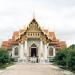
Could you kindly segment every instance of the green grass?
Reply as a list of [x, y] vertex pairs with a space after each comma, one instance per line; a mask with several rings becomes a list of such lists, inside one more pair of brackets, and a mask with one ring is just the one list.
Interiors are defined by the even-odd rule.
[[5, 69], [10, 66], [15, 65], [12, 63], [8, 63], [10, 64], [0, 64], [0, 69]]

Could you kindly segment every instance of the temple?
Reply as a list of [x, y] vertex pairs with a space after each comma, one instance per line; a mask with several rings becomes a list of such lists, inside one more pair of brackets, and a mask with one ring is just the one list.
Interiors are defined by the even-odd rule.
[[9, 41], [4, 41], [2, 42], [2, 46], [0, 47], [7, 49], [9, 52], [10, 56], [16, 60], [16, 61], [21, 62], [32, 62], [34, 60], [36, 60], [34, 61], [40, 63], [45, 62], [49, 62], [51, 57], [54, 57], [59, 50], [61, 50], [61, 49], [66, 47], [66, 43], [63, 41], [59, 41], [56, 37], [54, 32], [49, 32], [48, 30], [41, 28], [35, 18], [33, 18], [27, 27], [23, 28], [22, 30], [16, 31], [13, 33], [12, 39], [7, 40]]

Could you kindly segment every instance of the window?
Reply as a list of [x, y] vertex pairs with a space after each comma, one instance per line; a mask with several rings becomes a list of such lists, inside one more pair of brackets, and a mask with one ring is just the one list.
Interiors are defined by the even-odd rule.
[[39, 37], [39, 32], [38, 35]]
[[31, 35], [32, 37], [32, 32]]
[[16, 47], [14, 52], [15, 56], [18, 56], [18, 48]]
[[49, 48], [49, 56], [53, 56], [53, 48]]

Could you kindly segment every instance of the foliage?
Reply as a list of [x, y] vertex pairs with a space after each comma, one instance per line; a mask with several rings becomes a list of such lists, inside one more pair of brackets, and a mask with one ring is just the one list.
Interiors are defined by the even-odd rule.
[[11, 62], [8, 51], [4, 49], [0, 48], [0, 69], [2, 67], [6, 67], [6, 65], [7, 65]]
[[75, 45], [71, 45], [70, 47], [60, 50], [56, 55], [54, 59], [54, 62], [59, 65], [64, 67], [65, 68], [70, 70], [75, 71]]
[[54, 61], [59, 65], [65, 66], [66, 64], [66, 60], [65, 62], [66, 55], [64, 54], [68, 52], [64, 50], [62, 51], [63, 50], [59, 51], [55, 57], [55, 60]]

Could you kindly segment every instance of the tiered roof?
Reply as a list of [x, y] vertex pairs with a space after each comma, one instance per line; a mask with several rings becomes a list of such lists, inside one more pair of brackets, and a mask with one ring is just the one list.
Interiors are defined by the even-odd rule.
[[[29, 26], [27, 27], [26, 27], [23, 29], [22, 30], [13, 32], [13, 34], [12, 39], [10, 39], [7, 41], [3, 41], [2, 44], [2, 48], [11, 49], [12, 45], [18, 45], [18, 41], [17, 43], [16, 39], [20, 38], [21, 35], [25, 33], [23, 32], [27, 32], [25, 31], [27, 30]], [[47, 37], [47, 38], [51, 40], [50, 43], [50, 45], [56, 45], [57, 48], [65, 48], [66, 47], [66, 43], [63, 41], [59, 41], [56, 37], [54, 32], [49, 32], [48, 30], [44, 29], [43, 29], [39, 26], [41, 30]], [[33, 23], [32, 22], [37, 20], [34, 19], [29, 23]], [[38, 24], [37, 21], [36, 23]]]

